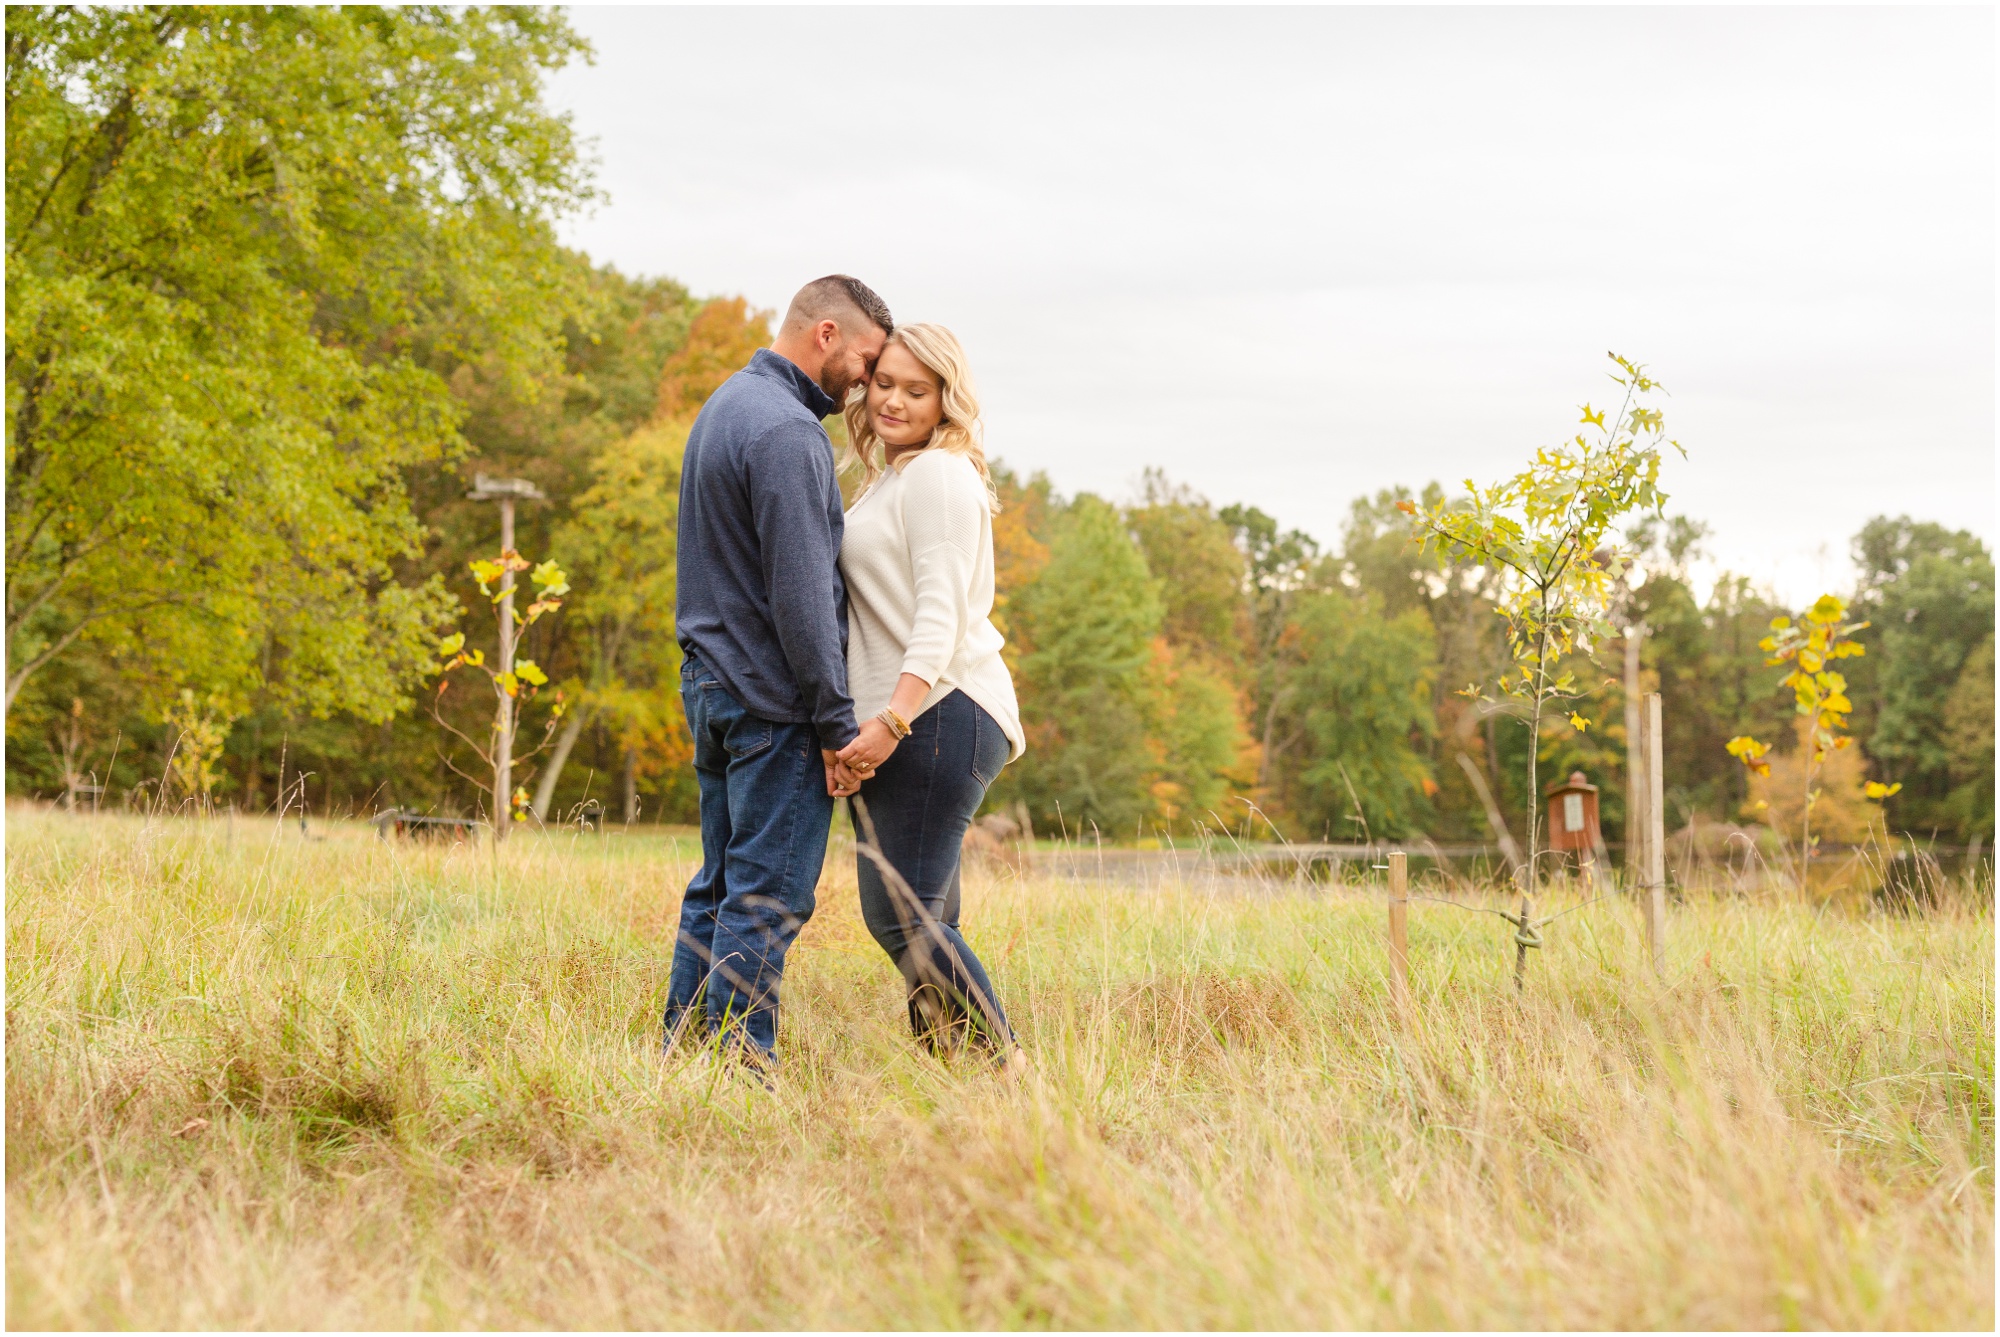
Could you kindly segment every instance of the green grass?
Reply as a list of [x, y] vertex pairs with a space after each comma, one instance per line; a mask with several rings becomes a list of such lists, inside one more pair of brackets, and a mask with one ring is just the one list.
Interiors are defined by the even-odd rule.
[[696, 851], [683, 837], [534, 835], [504, 851], [386, 843], [352, 827], [308, 843], [274, 824], [67, 818], [17, 807], [8, 814], [7, 1317], [14, 1327], [702, 1326], [1991, 1327], [1993, 1308], [1993, 930], [1985, 908], [1873, 919], [1781, 900], [1694, 899], [1672, 913], [1670, 980], [1654, 982], [1624, 905], [1597, 905], [1552, 924], [1516, 999], [1509, 932], [1496, 918], [1420, 903], [1410, 917], [1418, 1021], [1402, 1035], [1385, 1010], [1382, 900], [1366, 888], [1188, 893], [971, 873], [965, 919], [1038, 1068], [1024, 1085], [922, 1056], [905, 1036], [898, 981], [859, 923], [850, 862], [835, 858], [785, 981], [784, 1078], [772, 1094], [722, 1070], [659, 1062], [656, 1027], [678, 897]]

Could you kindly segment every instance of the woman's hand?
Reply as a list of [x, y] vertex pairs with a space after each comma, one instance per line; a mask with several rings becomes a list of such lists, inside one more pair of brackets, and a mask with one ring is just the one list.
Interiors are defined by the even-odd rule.
[[898, 741], [887, 725], [879, 719], [871, 718], [862, 723], [857, 737], [837, 754], [838, 761], [862, 780], [871, 778], [876, 769], [892, 755]]

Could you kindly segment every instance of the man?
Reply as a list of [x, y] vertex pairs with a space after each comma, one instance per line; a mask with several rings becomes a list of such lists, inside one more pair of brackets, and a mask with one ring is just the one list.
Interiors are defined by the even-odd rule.
[[811, 913], [831, 822], [836, 754], [858, 734], [847, 687], [845, 590], [837, 565], [844, 522], [830, 440], [820, 422], [869, 377], [894, 323], [882, 299], [854, 277], [833, 275], [809, 283], [793, 298], [776, 338], [708, 399], [690, 432], [683, 461], [678, 530], [677, 637], [685, 655], [680, 690], [694, 741], [704, 861], [684, 895], [665, 1018], [667, 1044], [682, 1036], [725, 1041], [734, 1052], [769, 1063], [775, 1055], [778, 988], [786, 952]]

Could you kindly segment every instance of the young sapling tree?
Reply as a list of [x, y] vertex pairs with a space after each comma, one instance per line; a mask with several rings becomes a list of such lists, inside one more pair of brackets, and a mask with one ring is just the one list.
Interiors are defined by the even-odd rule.
[[[1801, 891], [1806, 890], [1808, 869], [1819, 839], [1812, 831], [1812, 813], [1821, 793], [1813, 784], [1819, 768], [1831, 752], [1849, 747], [1855, 739], [1843, 732], [1853, 705], [1846, 694], [1846, 678], [1832, 666], [1841, 659], [1865, 655], [1865, 646], [1853, 639], [1853, 634], [1871, 625], [1866, 621], [1846, 622], [1846, 601], [1831, 593], [1822, 595], [1796, 621], [1781, 615], [1770, 622], [1771, 634], [1758, 643], [1770, 666], [1790, 663], [1791, 669], [1779, 686], [1794, 691], [1796, 713], [1807, 722], [1802, 728], [1804, 800], [1800, 842], [1799, 883]], [[1731, 738], [1725, 748], [1753, 774], [1770, 776], [1769, 745], [1747, 734]], [[1880, 801], [1900, 791], [1901, 784], [1866, 783], [1864, 797]]]
[[[1663, 413], [1647, 404], [1647, 396], [1665, 391], [1644, 369], [1614, 353], [1612, 379], [1620, 388], [1621, 403], [1613, 413], [1583, 405], [1581, 424], [1596, 431], [1538, 451], [1528, 469], [1490, 488], [1466, 480], [1467, 498], [1430, 504], [1397, 503], [1412, 519], [1413, 535], [1422, 550], [1483, 563], [1502, 575], [1496, 611], [1505, 618], [1512, 665], [1498, 678], [1498, 699], [1476, 682], [1460, 694], [1521, 720], [1529, 731], [1526, 892], [1532, 899], [1537, 889], [1540, 851], [1538, 766], [1544, 718], [1584, 692], [1562, 659], [1617, 634], [1609, 615], [1629, 558], [1609, 540], [1615, 526], [1634, 511], [1659, 511], [1667, 497], [1658, 487], [1662, 445], [1681, 446], [1664, 438]], [[1570, 710], [1569, 723], [1579, 731], [1589, 727], [1584, 715]]]
[[[540, 618], [559, 609], [570, 586], [558, 563], [552, 559], [535, 566], [510, 547], [493, 560], [481, 559], [468, 564], [473, 577], [494, 608], [498, 625], [498, 662], [490, 665], [481, 649], [467, 649], [463, 630], [442, 638], [439, 644], [441, 677], [432, 705], [433, 716], [444, 728], [468, 744], [490, 769], [490, 781], [470, 776], [464, 777], [491, 788], [494, 841], [505, 841], [510, 812], [514, 821], [526, 821], [530, 801], [526, 786], [513, 784], [513, 767], [547, 747], [567, 704], [559, 691], [539, 745], [524, 754], [515, 749], [520, 711], [549, 680], [545, 672], [532, 660], [514, 658], [514, 648], [521, 633]], [[478, 668], [488, 677], [496, 698], [495, 719], [485, 747], [444, 719], [439, 709], [450, 681], [449, 674], [463, 665]], [[524, 611], [513, 608], [514, 574], [527, 570], [537, 595]]]

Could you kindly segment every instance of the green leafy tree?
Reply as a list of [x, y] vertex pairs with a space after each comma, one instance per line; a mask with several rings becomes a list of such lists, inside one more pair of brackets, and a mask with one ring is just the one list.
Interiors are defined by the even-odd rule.
[[1172, 483], [1156, 468], [1145, 473], [1140, 503], [1127, 509], [1125, 518], [1159, 590], [1165, 614], [1150, 670], [1148, 732], [1157, 772], [1151, 786], [1154, 819], [1171, 830], [1213, 825], [1230, 805], [1232, 791], [1248, 791], [1256, 784], [1256, 750], [1246, 731], [1243, 716], [1249, 610], [1246, 600], [1247, 562], [1231, 528], [1205, 498]]
[[1503, 625], [1494, 615], [1499, 570], [1460, 553], [1424, 549], [1414, 540], [1403, 502], [1435, 507], [1445, 500], [1444, 488], [1432, 481], [1419, 496], [1402, 487], [1386, 489], [1352, 503], [1335, 569], [1340, 586], [1376, 601], [1388, 618], [1419, 608], [1427, 614], [1436, 644], [1431, 708], [1436, 728], [1421, 745], [1431, 775], [1429, 834], [1442, 838], [1479, 839], [1489, 834], [1483, 805], [1463, 766], [1469, 762], [1479, 772], [1488, 791], [1504, 803], [1518, 784], [1510, 784], [1513, 772], [1501, 762], [1514, 759], [1496, 728], [1498, 718], [1481, 703], [1456, 694], [1451, 685], [1496, 678], [1509, 660]]
[[1995, 834], [1995, 765], [1994, 638], [1990, 633], [1967, 658], [1958, 681], [1945, 702], [1944, 721], [1948, 744], [1948, 772], [1954, 786], [1946, 803], [1946, 813], [1962, 836], [1992, 842]]
[[1226, 671], [1240, 671], [1247, 628], [1245, 597], [1247, 562], [1230, 526], [1216, 515], [1210, 503], [1183, 486], [1171, 485], [1161, 471], [1151, 468], [1145, 473], [1141, 503], [1126, 510], [1126, 520], [1146, 560], [1148, 571], [1158, 580], [1165, 611], [1163, 631], [1172, 644]]
[[404, 490], [404, 470], [458, 450], [461, 409], [445, 377], [472, 362], [525, 379], [556, 357], [567, 275], [549, 224], [589, 194], [567, 122], [540, 105], [540, 77], [583, 49], [559, 13], [533, 9], [191, 8], [11, 8], [7, 13], [7, 706], [37, 673], [87, 642], [173, 689], [182, 681], [233, 694], [257, 688], [292, 708], [382, 720], [405, 706], [448, 605], [440, 587], [392, 581], [392, 562], [415, 552], [421, 534]]
[[[504, 376], [505, 368], [486, 362], [460, 365], [450, 378], [453, 395], [464, 408], [465, 457], [422, 464], [406, 470], [412, 505], [426, 533], [423, 552], [393, 563], [397, 583], [413, 587], [441, 579], [463, 613], [482, 602], [468, 564], [497, 550], [499, 517], [493, 503], [468, 499], [466, 482], [475, 472], [530, 480], [549, 498], [517, 510], [515, 546], [522, 551], [554, 551], [573, 556], [558, 534], [576, 512], [576, 497], [594, 483], [593, 460], [647, 422], [655, 410], [663, 361], [686, 341], [699, 304], [671, 279], [637, 279], [565, 254], [568, 281], [582, 305], [564, 324], [562, 361], [530, 378]], [[437, 723], [426, 713], [405, 714], [377, 725], [346, 715], [315, 721], [261, 696], [230, 738], [229, 761], [246, 796], [260, 793], [281, 765], [304, 767], [329, 780], [336, 803], [467, 813], [484, 802], [437, 753]], [[542, 620], [527, 630], [524, 652], [566, 689], [586, 675], [589, 638], [569, 616]], [[574, 742], [565, 774], [581, 791], [608, 798], [603, 779], [621, 770], [617, 732], [588, 726]], [[456, 692], [441, 704], [447, 720], [468, 734], [483, 735], [491, 712], [481, 693]], [[579, 571], [579, 592], [593, 593], [595, 583]], [[536, 785], [549, 776], [545, 761]]]
[[1249, 791], [1255, 779], [1255, 750], [1243, 727], [1240, 692], [1208, 658], [1183, 649], [1164, 637], [1156, 638], [1147, 683], [1147, 737], [1154, 773], [1149, 789], [1153, 802], [1150, 817], [1168, 830], [1212, 827], [1229, 805], [1233, 790]]
[[1248, 568], [1249, 648], [1253, 671], [1252, 695], [1260, 747], [1258, 789], [1269, 790], [1281, 749], [1278, 745], [1277, 716], [1293, 689], [1288, 676], [1293, 663], [1283, 652], [1282, 641], [1293, 603], [1321, 571], [1319, 544], [1300, 530], [1281, 531], [1276, 520], [1256, 507], [1232, 504], [1219, 510], [1218, 517], [1231, 528]]
[[[1623, 591], [1613, 620], [1622, 628], [1638, 625], [1641, 660], [1636, 692], [1659, 691], [1663, 702], [1665, 800], [1669, 827], [1705, 811], [1713, 818], [1737, 814], [1749, 797], [1742, 769], [1723, 750], [1727, 738], [1744, 731], [1768, 738], [1783, 729], [1790, 713], [1771, 695], [1776, 679], [1757, 644], [1780, 609], [1749, 579], [1725, 573], [1715, 578], [1706, 602], [1698, 599], [1689, 567], [1701, 554], [1706, 528], [1683, 517], [1647, 516], [1627, 530], [1627, 544], [1643, 574], [1643, 582]], [[1580, 766], [1600, 787], [1600, 809], [1607, 833], [1622, 824], [1628, 811], [1623, 758], [1628, 741], [1626, 721], [1636, 718], [1640, 700], [1625, 701], [1623, 636], [1599, 662], [1610, 683], [1602, 709], [1582, 708], [1595, 722], [1589, 735], [1569, 740], [1554, 763], [1557, 770]]]
[[1953, 748], [1957, 737], [1946, 712], [1974, 654], [1992, 633], [1995, 615], [1993, 562], [1989, 550], [1974, 535], [1926, 522], [1880, 517], [1866, 524], [1853, 542], [1860, 577], [1855, 609], [1870, 621], [1869, 657], [1856, 665], [1857, 730], [1865, 734], [1870, 758], [1905, 785], [1887, 811], [1895, 826], [1927, 834], [1940, 828], [1963, 837], [1991, 822], [1990, 809], [1979, 814], [1972, 793], [1954, 798], [1970, 780], [1954, 773]]
[[[1661, 388], [1641, 367], [1613, 354], [1622, 403], [1612, 415], [1583, 405], [1581, 423], [1597, 428], [1595, 440], [1580, 432], [1563, 445], [1539, 450], [1529, 469], [1488, 489], [1468, 480], [1465, 503], [1402, 504], [1412, 517], [1414, 534], [1427, 550], [1474, 556], [1504, 572], [1497, 605], [1507, 624], [1512, 667], [1498, 682], [1502, 695], [1496, 702], [1476, 683], [1466, 689], [1467, 696], [1511, 708], [1527, 726], [1528, 890], [1534, 892], [1539, 872], [1539, 767], [1543, 720], [1559, 705], [1582, 694], [1575, 675], [1562, 661], [1615, 632], [1608, 615], [1626, 559], [1606, 542], [1615, 524], [1634, 511], [1658, 509], [1666, 499], [1657, 484], [1663, 435], [1663, 415], [1644, 399]], [[1567, 713], [1572, 728], [1586, 727], [1586, 719], [1573, 709]]]
[[584, 591], [568, 607], [583, 648], [580, 674], [567, 685], [574, 705], [542, 773], [533, 807], [538, 817], [547, 817], [564, 765], [587, 723], [603, 718], [617, 730], [634, 775], [642, 764], [658, 775], [691, 756], [680, 720], [677, 686], [681, 655], [674, 631], [677, 513], [680, 466], [691, 421], [683, 417], [653, 424], [604, 449], [593, 463], [594, 483], [576, 498], [570, 519], [558, 533], [562, 550], [570, 555]]
[[1352, 839], [1395, 838], [1426, 833], [1434, 812], [1430, 799], [1438, 787], [1425, 753], [1436, 727], [1432, 704], [1438, 643], [1430, 619], [1421, 607], [1386, 617], [1377, 596], [1336, 589], [1306, 593], [1296, 601], [1285, 636], [1293, 689], [1277, 715], [1283, 746], [1286, 807], [1316, 836]]
[[1165, 613], [1156, 585], [1116, 509], [1088, 493], [1076, 498], [1055, 522], [1048, 561], [1034, 581], [1011, 599], [1009, 613], [1025, 647], [1019, 659], [1018, 684], [1029, 753], [1004, 773], [1002, 796], [1025, 800], [1039, 826], [1115, 838], [1138, 828], [1151, 809], [1154, 760], [1148, 749], [1147, 670]]

